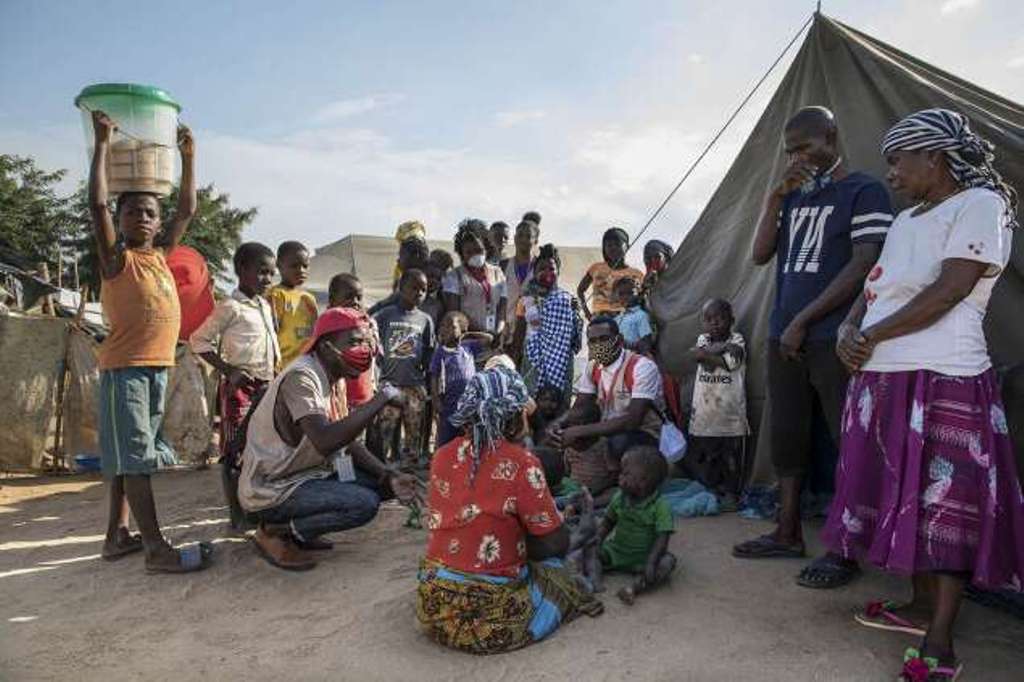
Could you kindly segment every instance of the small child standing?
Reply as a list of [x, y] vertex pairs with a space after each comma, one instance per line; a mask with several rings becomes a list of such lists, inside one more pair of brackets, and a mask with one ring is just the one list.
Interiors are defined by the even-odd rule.
[[276, 331], [281, 352], [280, 370], [301, 354], [302, 348], [311, 334], [318, 315], [317, 303], [313, 294], [301, 288], [308, 278], [310, 258], [307, 248], [298, 241], [287, 241], [278, 246], [276, 263], [281, 279], [279, 284], [271, 287], [267, 295], [273, 310]]
[[[578, 285], [577, 293], [583, 311], [588, 321], [595, 315], [607, 313], [616, 314], [622, 312], [623, 307], [614, 300], [614, 284], [623, 277], [631, 277], [637, 281], [642, 281], [644, 273], [625, 264], [625, 255], [629, 245], [629, 234], [621, 228], [613, 227], [604, 232], [602, 243], [603, 261], [592, 264]], [[589, 307], [587, 301], [587, 291], [592, 288], [593, 299]]]
[[[676, 567], [677, 559], [668, 549], [669, 538], [674, 531], [674, 521], [669, 504], [657, 490], [668, 475], [668, 463], [655, 446], [636, 446], [626, 452], [622, 459], [618, 490], [612, 498], [598, 530], [600, 568], [598, 575], [603, 571], [623, 571], [639, 574], [632, 584], [621, 589], [616, 595], [626, 604], [632, 605], [637, 595], [665, 582]], [[598, 592], [601, 588], [601, 575], [588, 576]]]
[[[422, 270], [412, 268], [403, 271], [399, 283], [397, 303], [383, 308], [375, 316], [381, 339], [381, 383], [389, 383], [400, 389], [407, 400], [402, 408], [391, 406], [383, 408], [378, 417], [381, 438], [387, 462], [400, 462], [407, 468], [416, 466], [422, 450], [423, 419], [427, 397], [426, 376], [435, 344], [434, 326], [430, 316], [419, 309], [427, 293], [427, 279]], [[399, 451], [394, 450], [399, 430], [404, 430]]]
[[490, 344], [490, 334], [468, 332], [469, 322], [468, 317], [460, 311], [452, 311], [445, 314], [441, 321], [438, 334], [439, 346], [432, 358], [430, 368], [432, 405], [437, 425], [436, 446], [440, 447], [457, 437], [462, 432], [450, 423], [449, 418], [454, 412], [468, 382], [475, 374], [475, 356], [479, 348]]
[[232, 527], [239, 532], [246, 529], [245, 519], [237, 498], [237, 481], [240, 468], [239, 457], [243, 438], [242, 425], [251, 407], [272, 380], [281, 357], [271, 306], [263, 296], [274, 279], [275, 264], [273, 252], [263, 244], [251, 242], [238, 246], [233, 259], [238, 285], [232, 295], [219, 301], [211, 314], [189, 338], [191, 350], [219, 372], [218, 400], [220, 411], [220, 449], [222, 468], [222, 481], [229, 506]]
[[652, 354], [655, 340], [653, 327], [649, 314], [643, 305], [643, 301], [640, 295], [640, 288], [639, 281], [630, 277], [624, 277], [615, 281], [614, 292], [614, 297], [618, 305], [622, 306], [623, 310], [617, 317], [617, 323], [627, 349], [648, 356]]
[[745, 386], [745, 343], [742, 335], [732, 331], [734, 322], [731, 305], [722, 299], [710, 299], [702, 308], [703, 333], [698, 337], [697, 344], [690, 353], [697, 365], [690, 424], [690, 452], [688, 458], [704, 483], [721, 498], [723, 510], [735, 510], [743, 486], [745, 471], [745, 442], [750, 432], [746, 411]]
[[[369, 369], [360, 374], [358, 378], [344, 380], [346, 412], [370, 401], [375, 393], [375, 365], [380, 343], [377, 325], [373, 318], [369, 318], [369, 326], [372, 364]], [[347, 273], [340, 273], [331, 278], [328, 288], [328, 308], [350, 308], [363, 311], [363, 285], [357, 276]]]

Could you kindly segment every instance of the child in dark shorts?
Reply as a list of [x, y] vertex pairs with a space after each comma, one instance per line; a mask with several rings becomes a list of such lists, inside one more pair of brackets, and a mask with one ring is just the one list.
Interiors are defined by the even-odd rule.
[[[665, 582], [676, 568], [677, 559], [668, 549], [669, 538], [674, 531], [674, 521], [670, 507], [658, 489], [668, 474], [668, 463], [655, 446], [637, 446], [628, 450], [623, 457], [618, 492], [613, 496], [598, 530], [600, 571], [621, 571], [636, 574], [634, 581], [616, 594], [625, 604], [632, 605], [637, 595]], [[601, 575], [588, 576], [596, 586], [600, 586]]]

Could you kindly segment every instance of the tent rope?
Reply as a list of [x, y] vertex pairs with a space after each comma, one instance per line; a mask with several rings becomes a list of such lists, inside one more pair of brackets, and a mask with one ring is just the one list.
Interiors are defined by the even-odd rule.
[[640, 238], [657, 218], [678, 191], [732, 123], [738, 115], [760, 88], [805, 30], [815, 18], [816, 14], [812, 14], [804, 23], [742, 101], [678, 182], [653, 213], [636, 236], [628, 246], [627, 251], [639, 242]]

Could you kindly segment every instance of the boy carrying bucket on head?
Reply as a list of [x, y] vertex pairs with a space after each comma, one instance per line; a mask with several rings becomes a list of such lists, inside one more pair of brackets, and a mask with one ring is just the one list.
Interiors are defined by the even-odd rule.
[[229, 507], [232, 527], [240, 532], [248, 527], [237, 499], [237, 481], [241, 466], [239, 461], [244, 437], [243, 425], [253, 403], [259, 400], [274, 375], [281, 356], [270, 303], [263, 296], [272, 282], [275, 269], [273, 252], [262, 243], [250, 242], [239, 246], [233, 257], [238, 286], [230, 297], [220, 300], [211, 315], [190, 337], [190, 349], [220, 373], [218, 396], [220, 411], [220, 449], [222, 469], [222, 480]]
[[[92, 114], [95, 144], [89, 179], [89, 202], [102, 280], [101, 302], [111, 330], [99, 349], [100, 386], [99, 425], [103, 472], [110, 491], [110, 516], [102, 556], [111, 561], [144, 548], [147, 571], [177, 573], [203, 570], [212, 562], [212, 545], [201, 543], [175, 549], [165, 540], [159, 527], [150, 477], [158, 467], [156, 440], [163, 414], [168, 368], [175, 364], [175, 349], [180, 327], [180, 307], [172, 277], [164, 255], [178, 245], [197, 208], [194, 174], [194, 143], [190, 130], [179, 127], [178, 144], [183, 164], [177, 210], [168, 230], [162, 234], [160, 198], [155, 194], [129, 191], [119, 196], [114, 214], [109, 211], [107, 177], [111, 140], [116, 124], [99, 110]], [[141, 537], [129, 533], [129, 507], [138, 525]], [[158, 247], [154, 242], [159, 234], [162, 238]]]

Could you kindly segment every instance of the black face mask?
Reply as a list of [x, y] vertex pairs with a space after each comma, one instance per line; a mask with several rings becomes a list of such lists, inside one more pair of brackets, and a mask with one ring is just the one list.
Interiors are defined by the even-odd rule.
[[606, 368], [617, 360], [621, 352], [621, 340], [617, 337], [612, 338], [597, 340], [588, 342], [588, 350], [590, 359], [594, 361], [599, 365]]

